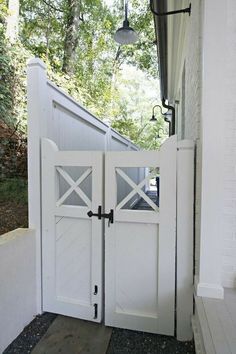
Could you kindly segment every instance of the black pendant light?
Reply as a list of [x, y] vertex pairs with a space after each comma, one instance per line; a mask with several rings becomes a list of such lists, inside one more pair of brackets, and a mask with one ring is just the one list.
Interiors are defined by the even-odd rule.
[[138, 36], [134, 29], [129, 26], [128, 15], [128, 0], [125, 0], [125, 18], [123, 22], [123, 26], [117, 30], [114, 36], [115, 41], [120, 44], [122, 45], [135, 43], [138, 39]]

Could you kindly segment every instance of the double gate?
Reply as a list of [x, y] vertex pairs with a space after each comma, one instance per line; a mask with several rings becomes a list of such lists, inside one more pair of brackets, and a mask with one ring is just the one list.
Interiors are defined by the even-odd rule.
[[[176, 136], [167, 139], [160, 151], [138, 152], [59, 151], [56, 145], [50, 140], [42, 139], [42, 268], [43, 290], [43, 310], [97, 322], [101, 322], [104, 317], [106, 325], [169, 335], [174, 335], [175, 291], [176, 167]], [[160, 176], [160, 199], [158, 203], [146, 193], [149, 181], [157, 172]], [[145, 202], [146, 207], [134, 208], [141, 201]]]

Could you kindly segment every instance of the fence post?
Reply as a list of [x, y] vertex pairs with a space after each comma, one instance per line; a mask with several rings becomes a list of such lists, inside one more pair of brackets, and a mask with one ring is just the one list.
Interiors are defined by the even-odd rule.
[[110, 151], [111, 149], [112, 136], [111, 133], [111, 129], [110, 125], [107, 129], [107, 131], [105, 135], [105, 151]]
[[177, 290], [177, 301], [176, 305], [177, 309], [177, 339], [183, 341], [192, 339], [191, 317], [193, 313], [193, 222], [194, 212], [193, 208], [194, 204], [194, 142], [189, 140], [183, 140], [178, 142], [177, 149]]
[[41, 137], [47, 137], [47, 113], [48, 109], [47, 104], [47, 87], [46, 66], [40, 59], [35, 58], [30, 60], [29, 61], [27, 67], [27, 91], [28, 103], [27, 107], [28, 111], [28, 191], [29, 213], [29, 227], [35, 229], [36, 233], [36, 292], [37, 312], [42, 314], [42, 278], [41, 271], [42, 267], [41, 260], [41, 158], [40, 147]]

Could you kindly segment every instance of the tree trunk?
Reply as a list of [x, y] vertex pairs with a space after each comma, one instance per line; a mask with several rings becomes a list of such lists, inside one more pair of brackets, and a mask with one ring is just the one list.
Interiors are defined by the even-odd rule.
[[9, 0], [8, 4], [8, 8], [9, 14], [7, 18], [7, 26], [6, 35], [9, 39], [10, 42], [13, 43], [17, 40], [18, 34], [19, 14], [19, 0]]
[[78, 0], [67, 0], [68, 8], [68, 12], [66, 28], [66, 32], [64, 44], [64, 52], [63, 65], [62, 69], [65, 73], [69, 74], [73, 74], [74, 70], [75, 57], [76, 51], [78, 44], [78, 34], [80, 18], [80, 1]]

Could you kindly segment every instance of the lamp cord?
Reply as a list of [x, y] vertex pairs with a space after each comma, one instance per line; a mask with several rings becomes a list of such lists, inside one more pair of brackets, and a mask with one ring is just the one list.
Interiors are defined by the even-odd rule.
[[128, 20], [128, 0], [125, 0], [125, 22], [129, 21]]

